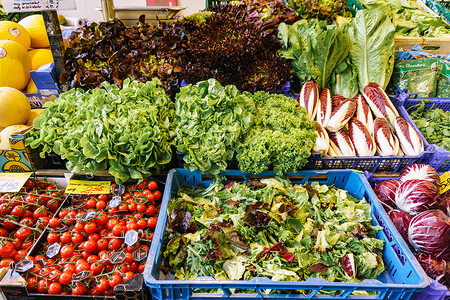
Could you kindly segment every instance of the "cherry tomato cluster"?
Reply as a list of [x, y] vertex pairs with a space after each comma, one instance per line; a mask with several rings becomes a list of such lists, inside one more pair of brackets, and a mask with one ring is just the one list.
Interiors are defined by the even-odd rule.
[[[122, 201], [115, 207], [111, 207], [112, 194], [91, 195], [84, 197], [71, 199], [71, 206], [62, 208], [49, 222], [47, 241], [36, 256], [27, 256], [26, 260], [33, 261], [33, 267], [21, 275], [27, 280], [27, 288], [30, 293], [46, 293], [51, 294], [109, 296], [114, 295], [114, 287], [132, 278], [137, 274], [144, 272], [146, 258], [132, 255], [139, 251], [144, 251], [147, 255], [153, 236], [153, 232], [156, 226], [160, 200], [162, 196], [155, 181], [144, 181], [136, 185], [125, 187], [125, 192], [120, 196]], [[125, 235], [132, 230], [138, 233], [138, 240], [133, 244], [125, 243]], [[56, 244], [61, 247], [55, 256], [48, 258], [48, 249]], [[114, 255], [122, 253], [122, 258], [118, 260], [113, 259]], [[85, 275], [82, 280], [77, 277], [81, 274]]]
[[26, 256], [28, 251], [45, 228], [56, 211], [66, 196], [63, 190], [59, 190], [56, 186], [45, 180], [38, 181], [33, 179], [29, 179], [19, 193], [5, 193], [0, 195], [0, 267], [9, 267], [11, 262], [17, 262], [21, 260]]

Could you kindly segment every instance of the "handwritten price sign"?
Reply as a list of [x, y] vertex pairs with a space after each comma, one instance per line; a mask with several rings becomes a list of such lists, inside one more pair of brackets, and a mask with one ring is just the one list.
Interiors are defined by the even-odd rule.
[[442, 194], [448, 190], [450, 189], [450, 172], [446, 172], [440, 176], [441, 185], [440, 189], [440, 193]]
[[68, 194], [109, 194], [110, 190], [111, 182], [109, 181], [91, 181], [73, 180], [69, 180], [68, 184], [65, 191]]
[[19, 192], [22, 187], [27, 180], [31, 175], [31, 171], [26, 173], [0, 173], [0, 192]]

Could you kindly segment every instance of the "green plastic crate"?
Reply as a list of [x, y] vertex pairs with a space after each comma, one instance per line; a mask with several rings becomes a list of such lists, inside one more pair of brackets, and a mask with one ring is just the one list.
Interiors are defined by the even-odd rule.
[[427, 0], [423, 0], [425, 4], [435, 12], [439, 14], [446, 22], [450, 23], [450, 10], [449, 12], [450, 6], [450, 2], [448, 1]]

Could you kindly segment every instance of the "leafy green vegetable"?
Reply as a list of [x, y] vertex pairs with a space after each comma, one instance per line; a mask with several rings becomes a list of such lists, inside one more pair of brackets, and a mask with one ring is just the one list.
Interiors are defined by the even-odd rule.
[[341, 95], [346, 98], [353, 98], [357, 95], [359, 91], [358, 84], [358, 75], [356, 72], [355, 68], [351, 62], [349, 56], [346, 61], [337, 67], [332, 77], [331, 90], [333, 95]]
[[327, 25], [325, 21], [318, 22], [316, 19], [306, 24], [305, 20], [300, 20], [292, 25], [280, 24], [278, 31], [278, 35], [281, 40], [283, 47], [279, 52], [290, 64], [295, 76], [300, 80], [300, 84], [312, 79], [319, 84], [320, 88], [331, 87], [332, 75], [336, 68], [342, 64], [347, 58], [349, 51], [349, 39], [340, 28], [334, 25]]
[[432, 107], [428, 109], [425, 108], [426, 103], [428, 103], [428, 100], [422, 100], [420, 104], [414, 106], [409, 108], [410, 113], [411, 117], [418, 128], [429, 143], [435, 144], [444, 148], [447, 150], [450, 150], [450, 126], [449, 122], [450, 118], [450, 111], [444, 111], [438, 108], [434, 109]]
[[395, 47], [394, 40], [394, 35], [395, 29], [390, 19], [390, 15], [386, 7], [381, 7], [377, 8], [358, 10], [354, 20], [350, 23], [349, 32], [351, 41], [350, 56], [358, 74], [359, 88], [361, 92], [370, 82], [374, 82], [384, 89], [389, 82], [394, 66], [394, 51]]
[[193, 170], [197, 169], [204, 173], [218, 174], [222, 170], [226, 169], [228, 161], [234, 156], [235, 146], [238, 140], [249, 128], [253, 120], [252, 112], [256, 109], [249, 93], [241, 94], [234, 85], [223, 86], [213, 78], [196, 84], [183, 87], [176, 97], [176, 124], [177, 146], [178, 151], [186, 153], [184, 160], [186, 169]]
[[278, 174], [285, 172], [294, 172], [300, 169], [307, 163], [307, 159], [311, 154], [311, 150], [315, 144], [316, 136], [314, 122], [308, 122], [306, 110], [301, 107], [297, 107], [298, 103], [294, 99], [281, 95], [262, 92], [257, 92], [252, 97], [255, 102], [256, 106], [254, 125], [250, 130], [236, 146], [237, 159], [239, 163], [239, 169], [243, 171], [256, 174], [269, 169], [272, 165], [274, 171]]
[[336, 0], [338, 1], [330, 0], [288, 0], [288, 5], [294, 9], [303, 19], [314, 19], [325, 20], [329, 23], [332, 23], [338, 15], [345, 16], [351, 14], [346, 11], [346, 0]]
[[391, 9], [393, 13], [393, 23], [396, 31], [395, 35], [404, 36], [442, 37], [448, 37], [450, 34], [450, 25], [441, 18], [433, 15], [425, 10], [415, 0], [360, 0], [360, 2], [363, 6], [368, 8], [373, 7], [382, 7]]
[[119, 183], [131, 179], [142, 179], [151, 175], [151, 169], [160, 170], [162, 166], [170, 162], [172, 155], [171, 147], [174, 143], [173, 119], [174, 115], [174, 105], [166, 95], [157, 78], [145, 83], [132, 82], [128, 79], [123, 82], [123, 88], [104, 82], [103, 88], [86, 91], [79, 89], [73, 89], [60, 95], [59, 99], [54, 102], [48, 102], [44, 104], [45, 111], [34, 122], [35, 130], [30, 133], [30, 137], [25, 142], [33, 148], [43, 145], [41, 156], [53, 151], [64, 159], [68, 160], [66, 166], [70, 172], [83, 172], [91, 174], [99, 170], [108, 170], [116, 179]]
[[[189, 280], [202, 276], [210, 276], [218, 280], [249, 280], [255, 277], [265, 277], [280, 281], [304, 281], [310, 278], [322, 278], [329, 281], [356, 282], [370, 278], [377, 278], [385, 269], [382, 258], [384, 241], [376, 238], [377, 231], [382, 227], [371, 225], [371, 214], [370, 205], [353, 197], [343, 190], [315, 182], [310, 185], [293, 185], [287, 180], [282, 181], [272, 178], [244, 183], [232, 183], [225, 185], [218, 179], [208, 187], [191, 188], [193, 187], [180, 188], [177, 195], [169, 202], [168, 211], [169, 225], [164, 243], [164, 256], [178, 279]], [[343, 264], [343, 258], [348, 254], [354, 254], [356, 270], [351, 276]], [[196, 224], [187, 231], [171, 224], [187, 215], [191, 217], [185, 224]]]

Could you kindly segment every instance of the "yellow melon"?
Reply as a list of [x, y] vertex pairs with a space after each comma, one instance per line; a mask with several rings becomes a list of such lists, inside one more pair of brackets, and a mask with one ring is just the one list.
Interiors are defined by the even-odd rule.
[[33, 71], [37, 70], [40, 66], [53, 62], [53, 57], [50, 49], [42, 48], [38, 49], [32, 49], [27, 52], [29, 53], [31, 60], [31, 70]]
[[26, 124], [26, 125], [30, 126], [34, 125], [33, 124], [34, 119], [35, 119], [40, 116], [41, 112], [45, 109], [32, 109], [30, 115], [30, 116]]
[[7, 127], [0, 132], [0, 138], [1, 136], [0, 143], [0, 150], [11, 150], [11, 147], [9, 142], [9, 138], [17, 131], [21, 131], [26, 129], [30, 126], [22, 125], [12, 125]]
[[15, 88], [19, 90], [23, 90], [26, 86], [30, 78], [31, 60], [27, 50], [20, 44], [16, 42], [7, 40], [0, 40], [0, 87], [10, 87]]
[[7, 127], [13, 125], [25, 124], [28, 120], [30, 116], [31, 110], [30, 104], [27, 98], [23, 93], [16, 89], [8, 87], [0, 87], [0, 127]]
[[50, 46], [43, 18], [42, 15], [31, 15], [19, 21], [19, 24], [23, 26], [28, 32], [31, 38], [31, 48], [46, 48]]
[[26, 49], [30, 49], [31, 40], [30, 36], [27, 30], [21, 25], [15, 22], [9, 21], [0, 21], [0, 40], [11, 40], [19, 43], [25, 47]]
[[26, 89], [25, 93], [29, 94], [33, 94], [37, 92], [37, 88], [32, 78], [30, 78], [30, 79], [26, 88]]

